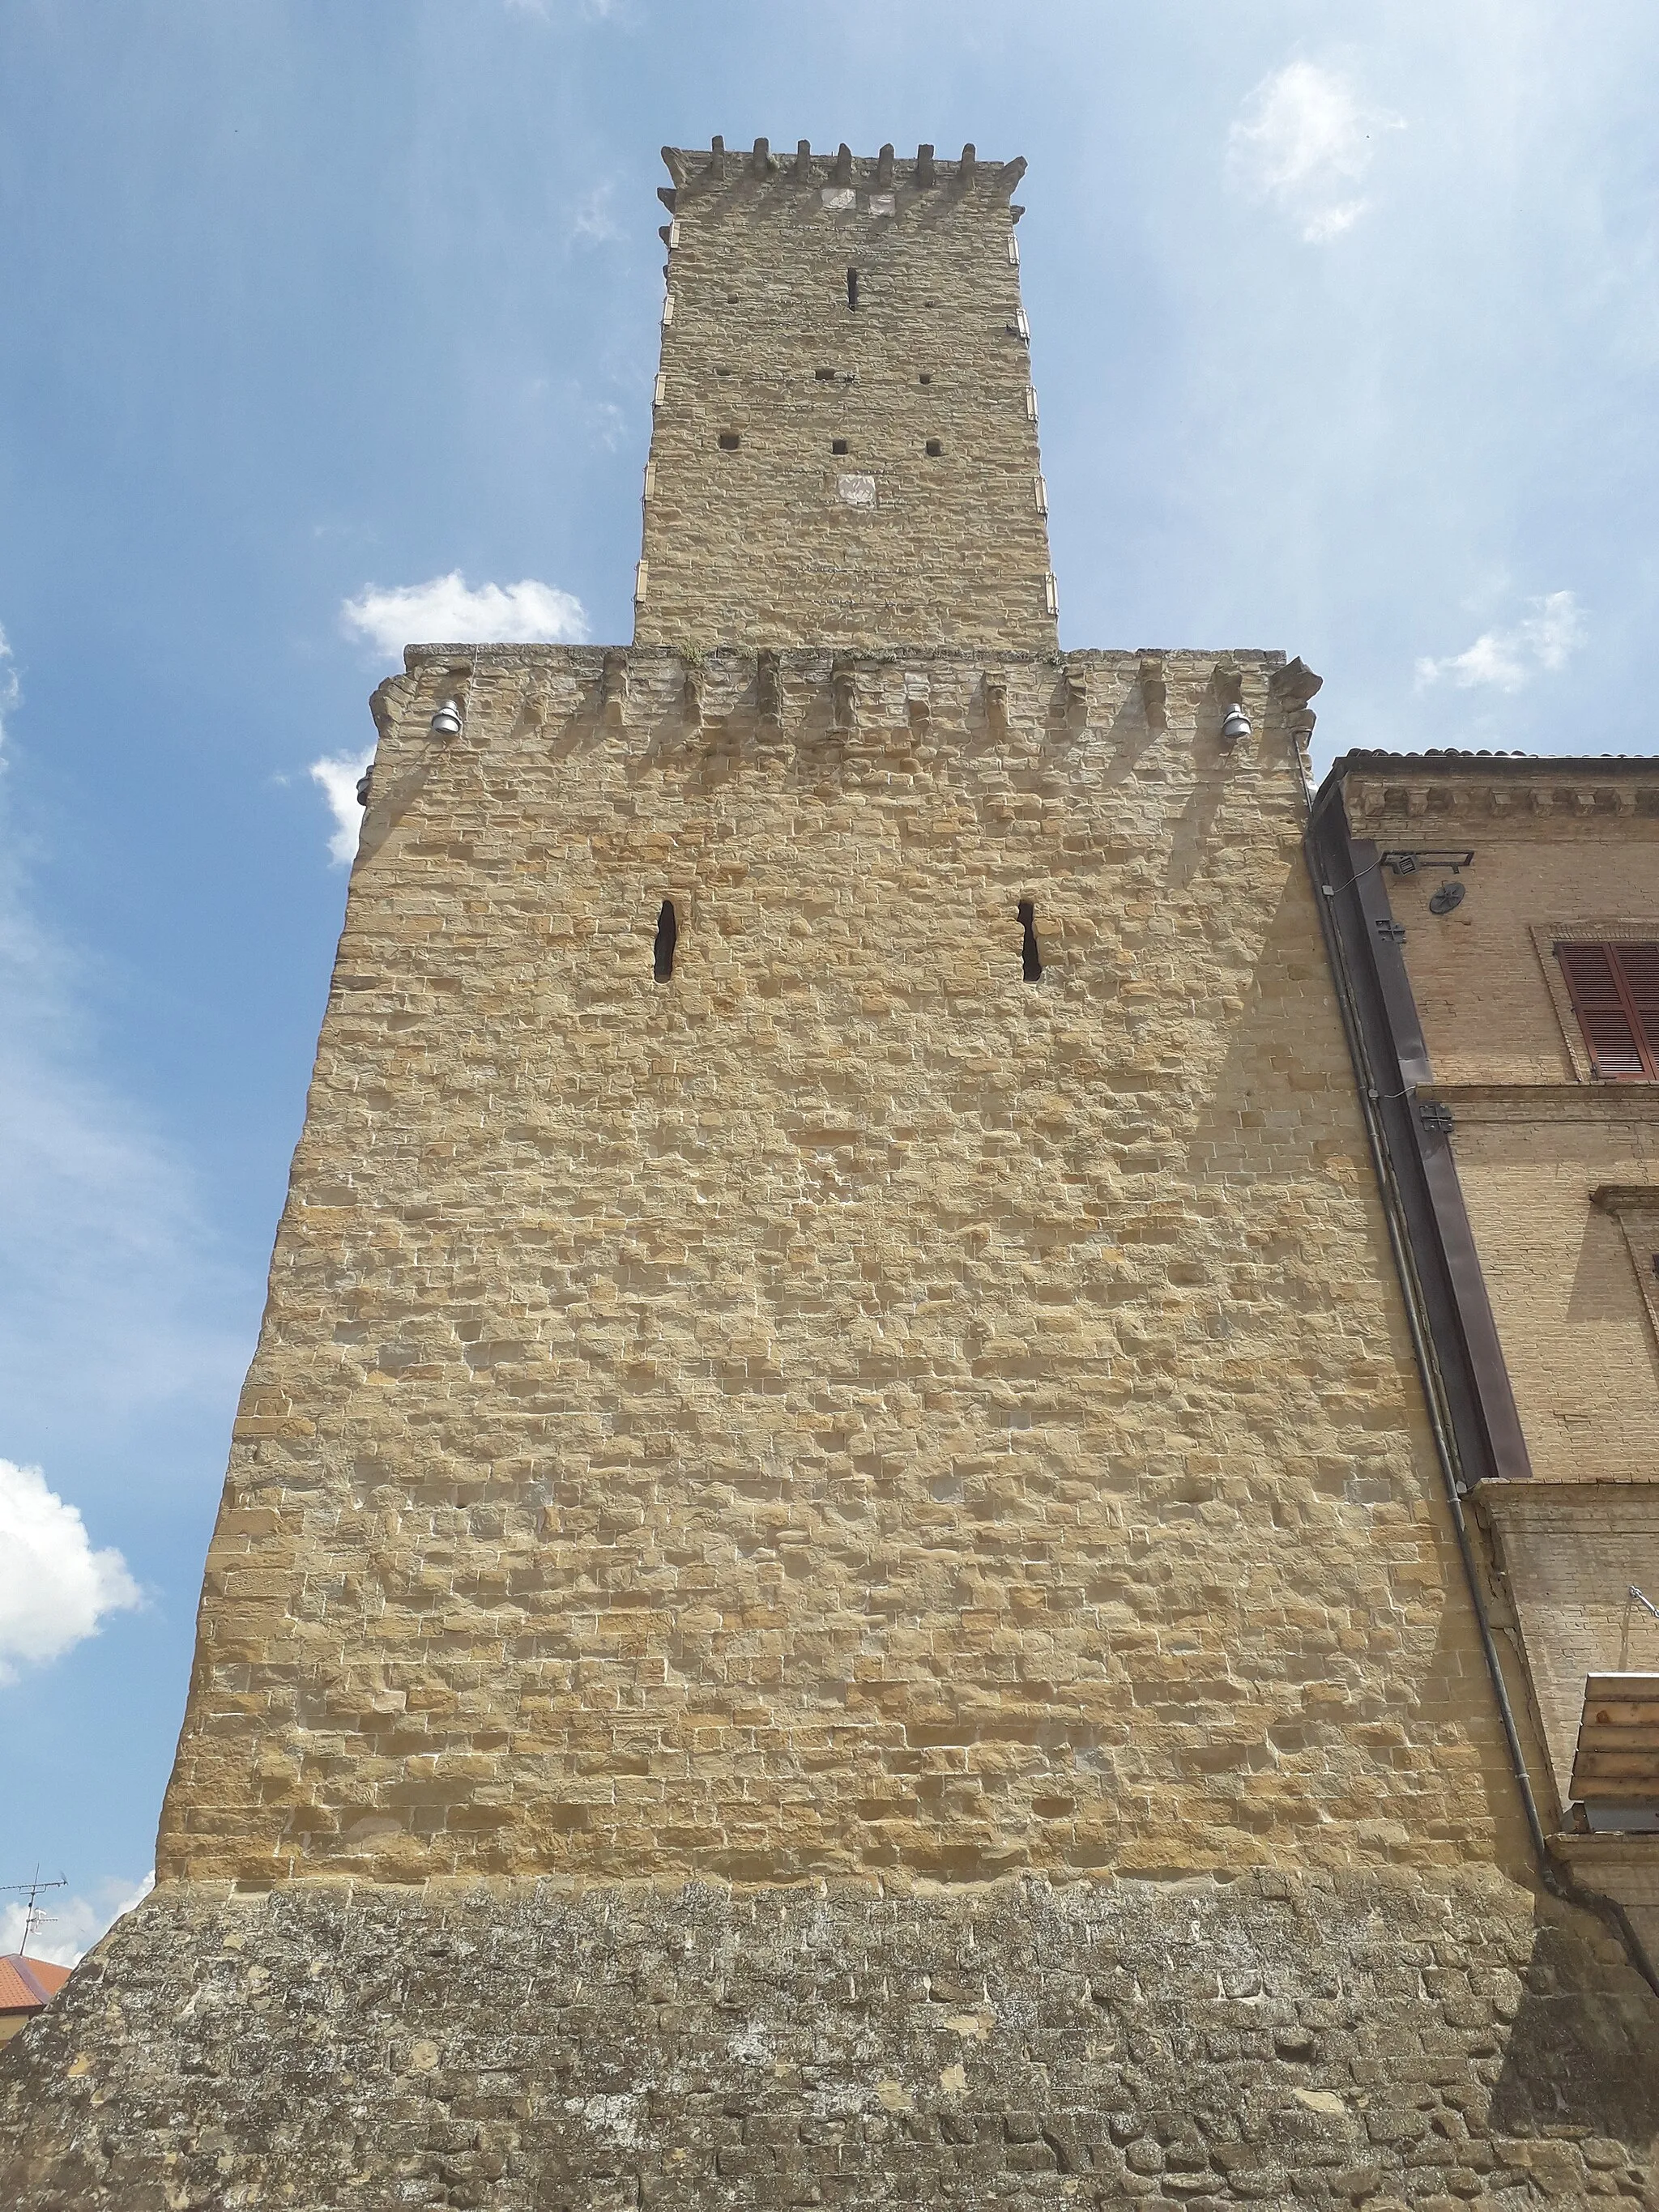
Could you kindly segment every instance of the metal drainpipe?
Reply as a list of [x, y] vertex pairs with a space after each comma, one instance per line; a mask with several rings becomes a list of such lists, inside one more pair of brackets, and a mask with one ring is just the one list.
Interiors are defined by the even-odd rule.
[[1477, 1561], [1462, 1506], [1463, 1486], [1455, 1439], [1444, 1412], [1438, 1365], [1425, 1318], [1423, 1297], [1383, 1133], [1374, 1104], [1378, 1089], [1359, 1023], [1355, 997], [1343, 947], [1323, 888], [1324, 874], [1313, 845], [1311, 817], [1303, 841], [1304, 855], [1336, 991], [1341, 1020], [1358, 1080], [1360, 1108], [1382, 1200], [1390, 1248], [1404, 1295], [1407, 1322], [1451, 1519], [1540, 1880], [1552, 1896], [1613, 1923], [1635, 1968], [1659, 1998], [1659, 1976], [1624, 1907], [1617, 1900], [1586, 1889], [1552, 1855], [1540, 1815], [1487, 1608]]

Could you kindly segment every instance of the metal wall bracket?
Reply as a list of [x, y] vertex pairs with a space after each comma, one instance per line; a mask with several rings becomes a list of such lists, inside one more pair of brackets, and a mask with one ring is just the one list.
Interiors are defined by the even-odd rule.
[[1381, 854], [1378, 865], [1389, 868], [1397, 876], [1414, 873], [1421, 867], [1449, 870], [1455, 874], [1472, 863], [1475, 856], [1473, 849], [1401, 848], [1386, 850]]

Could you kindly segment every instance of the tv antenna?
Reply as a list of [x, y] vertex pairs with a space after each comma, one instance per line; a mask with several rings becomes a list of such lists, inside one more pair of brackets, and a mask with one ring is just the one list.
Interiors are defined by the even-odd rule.
[[38, 1894], [46, 1890], [67, 1886], [66, 1876], [61, 1874], [55, 1879], [42, 1879], [38, 1862], [33, 1878], [27, 1881], [0, 1886], [0, 1893], [11, 1892], [27, 1893], [27, 1906], [22, 1936], [18, 1945], [19, 1954], [26, 1954], [33, 1928], [54, 1917], [38, 1910]]

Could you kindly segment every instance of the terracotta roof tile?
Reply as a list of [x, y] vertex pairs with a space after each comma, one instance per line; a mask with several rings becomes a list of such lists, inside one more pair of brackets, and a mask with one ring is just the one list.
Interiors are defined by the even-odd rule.
[[70, 1978], [70, 1968], [17, 1954], [0, 1955], [0, 2013], [39, 2010]]
[[1428, 763], [1461, 765], [1475, 763], [1489, 767], [1513, 765], [1529, 773], [1537, 769], [1578, 769], [1587, 765], [1640, 765], [1650, 769], [1659, 765], [1659, 756], [1653, 753], [1538, 754], [1517, 750], [1432, 747], [1405, 752], [1380, 749], [1354, 749], [1342, 755], [1333, 763], [1334, 772], [1358, 763], [1384, 763], [1418, 767]]

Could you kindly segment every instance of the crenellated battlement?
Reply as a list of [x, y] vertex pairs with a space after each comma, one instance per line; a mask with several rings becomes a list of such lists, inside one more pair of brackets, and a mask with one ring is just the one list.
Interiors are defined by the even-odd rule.
[[1005, 162], [982, 162], [970, 141], [955, 160], [938, 157], [932, 144], [921, 144], [914, 159], [900, 159], [890, 143], [873, 156], [858, 156], [843, 142], [834, 155], [814, 154], [807, 139], [799, 141], [793, 155], [775, 154], [767, 137], [758, 137], [749, 152], [727, 149], [722, 137], [715, 135], [708, 150], [664, 147], [660, 151], [673, 183], [658, 194], [672, 211], [678, 211], [681, 202], [736, 183], [791, 185], [837, 192], [864, 186], [878, 192], [916, 194], [962, 193], [976, 188], [1007, 201], [1028, 167], [1024, 156]]
[[[380, 685], [374, 705], [384, 745], [404, 762], [520, 743], [529, 730], [558, 744], [623, 736], [652, 751], [655, 770], [698, 766], [683, 750], [694, 732], [725, 749], [787, 744], [805, 757], [850, 735], [901, 756], [921, 742], [945, 755], [991, 739], [1004, 773], [1030, 755], [1061, 782], [1127, 750], [1158, 744], [1162, 777], [1237, 774], [1304, 754], [1316, 719], [1300, 693], [1320, 680], [1277, 651], [1146, 653], [1092, 649], [1048, 653], [913, 648], [750, 650], [520, 644], [484, 647], [431, 644], [405, 648], [405, 673]], [[456, 708], [461, 728], [446, 735], [433, 719], [446, 705]], [[1243, 731], [1226, 726], [1231, 708], [1243, 714]]]

